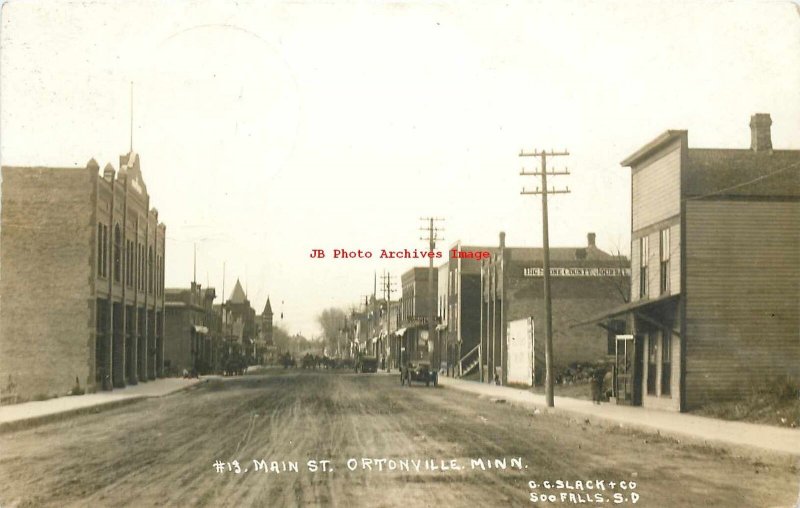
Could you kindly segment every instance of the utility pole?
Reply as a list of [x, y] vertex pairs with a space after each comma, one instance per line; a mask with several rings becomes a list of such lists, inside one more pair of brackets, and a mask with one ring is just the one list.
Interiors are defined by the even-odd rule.
[[546, 328], [545, 347], [545, 383], [546, 401], [548, 407], [554, 407], [554, 391], [552, 325], [552, 309], [550, 289], [550, 270], [549, 247], [548, 214], [547, 194], [562, 194], [570, 192], [568, 187], [562, 190], [547, 189], [547, 176], [567, 175], [571, 174], [567, 170], [547, 172], [547, 157], [568, 156], [567, 150], [560, 152], [535, 150], [528, 153], [521, 151], [519, 157], [541, 157], [541, 169], [535, 172], [527, 173], [522, 169], [519, 175], [528, 176], [541, 176], [542, 191], [537, 187], [535, 191], [527, 191], [523, 188], [521, 195], [542, 195], [543, 253], [543, 272]]
[[385, 317], [386, 329], [386, 336], [387, 346], [383, 349], [388, 350], [389, 355], [384, 355], [386, 372], [390, 372], [390, 365], [389, 358], [391, 355], [391, 339], [390, 341], [391, 326], [390, 319], [391, 315], [390, 311], [391, 303], [391, 293], [395, 291], [392, 287], [391, 275], [390, 272], [386, 272], [381, 276], [382, 282], [382, 287], [386, 304], [386, 313]]
[[[429, 303], [428, 322], [428, 340], [433, 342], [436, 332], [436, 318], [437, 314], [436, 295], [434, 291], [433, 279], [434, 273], [434, 258], [432, 253], [429, 257], [428, 286]], [[422, 231], [427, 231], [428, 235], [427, 238], [420, 236], [420, 240], [427, 240], [429, 244], [429, 250], [431, 253], [435, 250], [436, 240], [445, 240], [438, 235], [445, 229], [434, 226], [434, 223], [444, 221], [444, 218], [428, 217], [424, 217], [419, 219], [428, 225], [419, 229]], [[438, 371], [439, 365], [433, 365], [433, 360], [437, 360], [440, 353], [438, 345], [435, 341], [436, 347], [434, 353], [434, 357], [431, 361], [432, 370]]]
[[[363, 294], [364, 302], [364, 311], [363, 316], [361, 320], [362, 326], [360, 329], [363, 333], [365, 340], [365, 345], [368, 344], [371, 338], [372, 320], [371, 312], [370, 295], [368, 294]], [[358, 346], [358, 352], [360, 355], [362, 345], [359, 341]], [[360, 340], [358, 336], [355, 340]]]

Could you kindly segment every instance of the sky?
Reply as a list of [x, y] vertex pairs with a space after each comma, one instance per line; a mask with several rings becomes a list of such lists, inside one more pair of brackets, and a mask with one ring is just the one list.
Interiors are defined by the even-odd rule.
[[[347, 1], [242, 2], [165, 0], [69, 2], [12, 0], [3, 3], [0, 30], [0, 161], [3, 165], [81, 167], [90, 159], [119, 168], [119, 155], [136, 150], [152, 204], [167, 227], [166, 286], [187, 287], [193, 278], [193, 251], [197, 252], [196, 280], [229, 295], [238, 277], [259, 314], [269, 296], [280, 327], [312, 337], [320, 334], [315, 317], [327, 306], [349, 307], [373, 292], [373, 276], [389, 272], [399, 289], [399, 274], [426, 260], [378, 259], [380, 249], [423, 249], [420, 216], [443, 217], [442, 251], [458, 240], [471, 245], [497, 246], [499, 231], [505, 231], [510, 246], [542, 246], [540, 198], [520, 195], [522, 188], [537, 187], [533, 178], [518, 175], [538, 168], [535, 160], [519, 157], [520, 150], [567, 149], [571, 156], [551, 160], [556, 170], [568, 169], [572, 174], [549, 179], [551, 185], [572, 191], [550, 198], [550, 246], [585, 246], [587, 232], [595, 232], [600, 249], [630, 253], [630, 171], [619, 162], [666, 129], [688, 129], [690, 147], [749, 148], [749, 116], [757, 112], [771, 113], [773, 146], [800, 149], [800, 8], [789, 2], [633, 2], [629, 1], [387, 2]], [[331, 259], [333, 249], [372, 250], [373, 259]], [[310, 259], [311, 249], [326, 249], [326, 259]]]

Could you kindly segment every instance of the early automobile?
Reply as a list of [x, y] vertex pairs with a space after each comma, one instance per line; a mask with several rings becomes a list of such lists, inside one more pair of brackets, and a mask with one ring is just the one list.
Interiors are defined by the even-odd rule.
[[360, 356], [357, 360], [355, 366], [355, 372], [366, 373], [376, 373], [378, 369], [378, 359], [373, 356]]
[[429, 361], [417, 361], [415, 362], [409, 362], [406, 366], [401, 369], [401, 385], [405, 385], [407, 383], [410, 387], [412, 381], [423, 382], [429, 387], [432, 382], [435, 388], [438, 383], [438, 372], [432, 369]]

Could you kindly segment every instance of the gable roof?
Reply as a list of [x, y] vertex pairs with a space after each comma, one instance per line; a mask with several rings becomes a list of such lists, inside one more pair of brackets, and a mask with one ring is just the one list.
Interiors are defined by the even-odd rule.
[[663, 147], [682, 136], [688, 135], [686, 130], [667, 130], [643, 146], [620, 163], [624, 167], [629, 167], [634, 165], [641, 161], [662, 147]]

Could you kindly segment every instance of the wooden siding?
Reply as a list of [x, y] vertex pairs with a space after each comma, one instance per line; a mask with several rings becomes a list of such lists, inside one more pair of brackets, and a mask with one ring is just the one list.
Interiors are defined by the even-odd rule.
[[676, 142], [663, 155], [635, 168], [632, 177], [632, 230], [637, 231], [649, 225], [679, 214], [680, 210], [680, 143]]
[[717, 400], [730, 400], [747, 393], [772, 378], [783, 375], [800, 379], [800, 242], [800, 202], [722, 201], [687, 201], [686, 206], [686, 282], [684, 290], [686, 301], [686, 410]]

